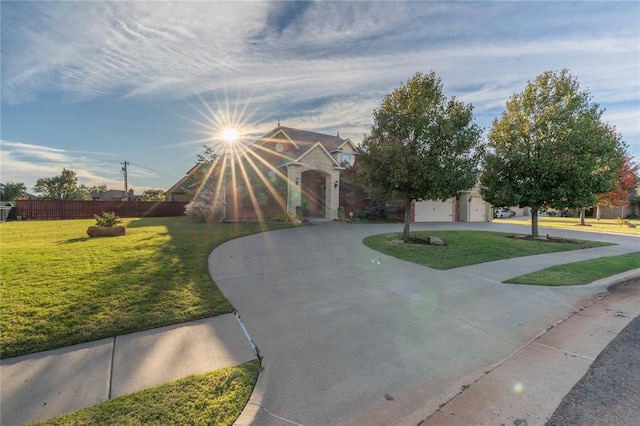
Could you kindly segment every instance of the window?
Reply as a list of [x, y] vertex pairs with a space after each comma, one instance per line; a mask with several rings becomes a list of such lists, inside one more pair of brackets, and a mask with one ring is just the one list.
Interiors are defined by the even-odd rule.
[[342, 163], [343, 163], [347, 165], [351, 165], [351, 154], [349, 153], [342, 153]]

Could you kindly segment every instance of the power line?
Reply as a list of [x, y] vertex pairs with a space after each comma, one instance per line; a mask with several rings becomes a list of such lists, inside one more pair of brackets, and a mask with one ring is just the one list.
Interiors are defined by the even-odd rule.
[[181, 178], [162, 172], [155, 170], [137, 163], [131, 162], [128, 163], [142, 168], [163, 176], [168, 177], [175, 179], [181, 179]]
[[[85, 161], [73, 159], [67, 160], [37, 159], [33, 159], [26, 157], [21, 157], [13, 157], [14, 159], [22, 161], [26, 161], [34, 163], [41, 163], [64, 164], [123, 164], [119, 161]], [[130, 162], [126, 162], [128, 163], [147, 170], [157, 174], [161, 176], [168, 177], [174, 179], [181, 179], [181, 178], [144, 166], [138, 163]]]

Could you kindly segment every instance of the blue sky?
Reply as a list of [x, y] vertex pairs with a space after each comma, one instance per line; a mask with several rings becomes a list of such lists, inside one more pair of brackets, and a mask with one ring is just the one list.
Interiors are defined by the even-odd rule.
[[522, 2], [518, 1], [438, 2], [304, 2], [18, 2], [1, 1], [1, 119], [0, 182], [23, 182], [30, 191], [38, 178], [59, 175], [63, 168], [76, 170], [80, 183], [122, 189], [121, 161], [129, 161], [129, 186], [139, 193], [148, 188], [168, 189], [193, 165], [203, 146], [219, 144], [221, 130], [226, 126], [238, 127], [246, 144], [275, 127], [279, 119], [282, 125], [347, 137], [359, 144], [372, 125], [372, 113], [384, 96], [416, 73], [434, 71], [443, 82], [446, 95], [473, 104], [477, 123], [488, 131], [493, 118], [501, 114], [507, 99], [544, 71], [567, 68], [605, 111], [604, 119], [618, 128], [637, 161], [640, 154], [640, 2]]

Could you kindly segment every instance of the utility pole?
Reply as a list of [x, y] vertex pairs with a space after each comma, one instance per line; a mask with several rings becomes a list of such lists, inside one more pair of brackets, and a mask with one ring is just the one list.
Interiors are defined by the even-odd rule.
[[124, 191], [126, 199], [126, 201], [129, 201], [128, 184], [127, 169], [128, 163], [126, 160], [121, 163], [123, 165], [122, 170], [122, 172], [124, 176]]

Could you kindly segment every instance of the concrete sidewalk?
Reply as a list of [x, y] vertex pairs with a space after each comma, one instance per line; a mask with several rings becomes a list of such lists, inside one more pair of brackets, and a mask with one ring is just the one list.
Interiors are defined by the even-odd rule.
[[41, 421], [103, 402], [116, 397], [152, 387], [191, 375], [208, 372], [219, 368], [236, 365], [256, 359], [256, 355], [233, 313], [221, 316], [114, 337], [58, 349], [2, 360], [0, 371], [2, 382], [1, 390], [0, 423], [4, 426], [21, 425]]
[[[607, 346], [640, 312], [640, 278], [633, 284], [621, 285], [591, 305], [567, 318], [503, 361], [473, 383], [469, 383], [453, 398], [425, 420], [422, 425], [544, 425], [574, 386], [585, 374], [595, 359]], [[622, 412], [608, 412], [608, 407], [601, 405], [598, 411], [608, 421], [582, 424], [635, 424], [640, 422], [640, 411], [633, 401], [622, 402], [612, 410], [619, 410], [622, 406], [635, 411], [630, 413]], [[589, 393], [602, 395], [601, 402], [612, 393], [608, 383], [593, 383]], [[615, 422], [616, 418], [633, 418], [634, 415], [636, 423]], [[588, 396], [578, 394], [573, 397], [573, 404]], [[632, 391], [625, 398], [634, 398]], [[608, 369], [614, 370], [615, 366], [609, 364]], [[577, 424], [560, 422], [555, 424]]]

